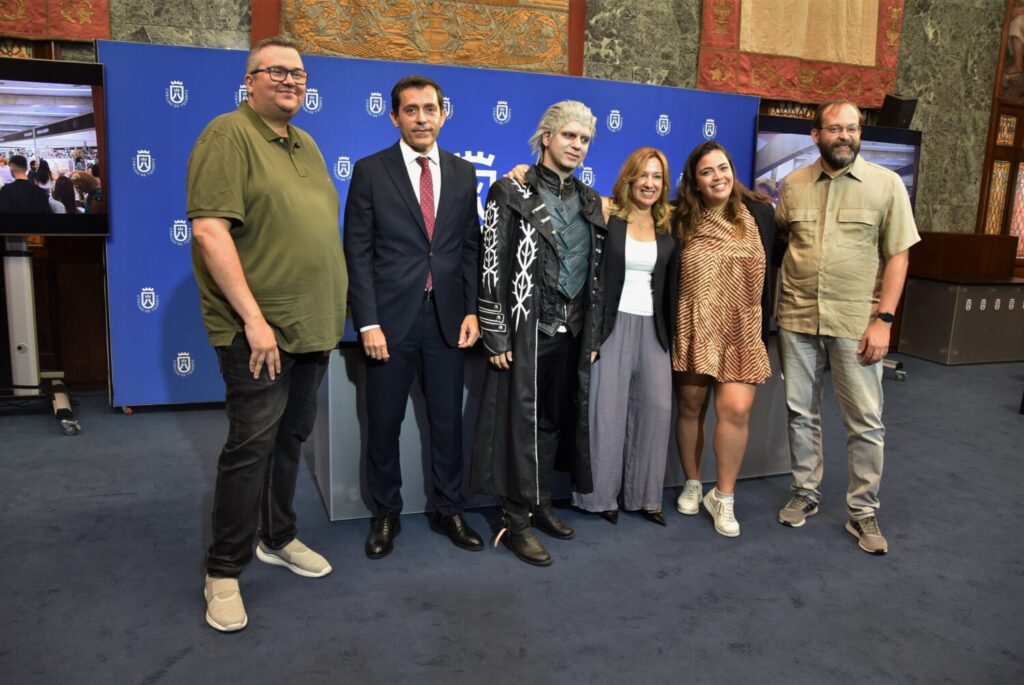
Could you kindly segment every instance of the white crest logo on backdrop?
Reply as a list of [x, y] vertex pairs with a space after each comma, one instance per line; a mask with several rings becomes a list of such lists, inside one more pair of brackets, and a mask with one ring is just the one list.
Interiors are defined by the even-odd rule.
[[185, 106], [188, 101], [188, 92], [182, 81], [171, 80], [165, 91], [165, 98], [167, 102], [171, 107], [178, 108]]
[[[456, 153], [457, 156], [471, 163], [476, 167], [477, 185], [477, 203], [478, 215], [482, 221], [485, 217], [483, 201], [487, 194], [491, 185], [496, 181], [497, 173], [492, 167], [495, 157], [493, 154], [486, 154], [481, 151], [475, 153], [471, 151], [466, 151], [460, 154]], [[480, 168], [481, 165], [489, 168]]]
[[338, 157], [334, 167], [334, 173], [335, 177], [342, 181], [347, 181], [351, 177], [352, 169], [352, 164], [349, 156], [342, 155]]
[[712, 118], [708, 118], [705, 122], [703, 128], [703, 135], [706, 140], [710, 140], [716, 137], [717, 130], [716, 121]]
[[671, 130], [671, 122], [669, 116], [666, 114], [661, 114], [657, 120], [656, 129], [658, 134], [665, 137]]
[[446, 120], [453, 118], [454, 114], [454, 108], [451, 101], [449, 97], [445, 96], [442, 103], [444, 112], [445, 114]]
[[170, 236], [172, 243], [179, 246], [183, 246], [189, 244], [190, 240], [190, 233], [187, 220], [174, 220], [170, 230]]
[[607, 127], [610, 132], [619, 132], [622, 127], [622, 118], [620, 110], [616, 109], [612, 109], [609, 113], [607, 119]]
[[159, 299], [153, 287], [143, 287], [140, 291], [137, 297], [137, 305], [141, 311], [148, 314], [156, 310], [159, 305]]
[[316, 114], [321, 110], [322, 102], [318, 89], [314, 88], [308, 88], [304, 100], [303, 107], [304, 111], [310, 114]]
[[237, 106], [241, 104], [242, 102], [247, 100], [248, 96], [247, 90], [244, 84], [240, 84], [237, 89], [235, 95], [235, 105]]
[[143, 177], [151, 175], [155, 169], [155, 162], [149, 150], [139, 149], [133, 159], [133, 171], [138, 175]]
[[493, 110], [494, 121], [500, 125], [507, 124], [511, 118], [511, 111], [507, 100], [499, 100]]
[[593, 168], [589, 166], [580, 166], [579, 178], [581, 182], [588, 186], [593, 186], [595, 182], [595, 174]]
[[366, 101], [366, 110], [369, 115], [375, 118], [382, 116], [385, 112], [385, 106], [382, 93], [374, 91], [370, 93], [370, 94]]
[[189, 352], [179, 352], [176, 357], [174, 363], [174, 368], [175, 372], [178, 376], [185, 377], [191, 375], [194, 371], [194, 365], [193, 360]]

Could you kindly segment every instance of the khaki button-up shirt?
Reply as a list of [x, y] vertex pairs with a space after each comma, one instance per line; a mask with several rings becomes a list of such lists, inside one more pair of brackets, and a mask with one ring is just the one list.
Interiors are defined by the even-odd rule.
[[856, 339], [861, 338], [877, 308], [884, 263], [892, 256], [905, 250], [920, 240], [906, 189], [898, 175], [858, 156], [852, 164], [833, 176], [825, 171], [820, 161], [792, 172], [783, 180], [777, 208], [780, 234], [788, 244], [782, 266], [781, 293], [778, 306], [778, 321], [781, 328], [795, 332]]

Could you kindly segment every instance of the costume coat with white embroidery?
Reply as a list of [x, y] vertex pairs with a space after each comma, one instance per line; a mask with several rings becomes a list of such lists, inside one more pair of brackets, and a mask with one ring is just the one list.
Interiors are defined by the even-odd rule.
[[[509, 351], [514, 355], [510, 370], [505, 371], [487, 366], [472, 460], [472, 490], [527, 503], [539, 503], [537, 463], [537, 384], [545, 381], [536, 377], [536, 361], [543, 288], [557, 288], [558, 248], [547, 208], [536, 189], [539, 184], [534, 167], [526, 173], [526, 186], [507, 178], [492, 184], [487, 199], [480, 254], [480, 279], [478, 287], [478, 314], [483, 344], [488, 357]], [[591, 351], [597, 349], [601, 324], [602, 292], [599, 273], [606, 231], [599, 194], [574, 178], [582, 213], [590, 228], [591, 248], [587, 283], [582, 293], [585, 314], [577, 369], [578, 389], [573, 402], [578, 421], [572, 435], [562, 435], [555, 467], [569, 473], [576, 491], [591, 492], [593, 488], [589, 451], [588, 403]]]

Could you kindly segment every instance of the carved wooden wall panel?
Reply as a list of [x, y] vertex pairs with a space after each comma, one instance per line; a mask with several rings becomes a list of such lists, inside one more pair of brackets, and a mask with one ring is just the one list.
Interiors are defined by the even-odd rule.
[[305, 53], [450, 64], [557, 73], [568, 73], [569, 0], [455, 0], [427, 2], [412, 0], [283, 0], [281, 8], [281, 30], [301, 43]]

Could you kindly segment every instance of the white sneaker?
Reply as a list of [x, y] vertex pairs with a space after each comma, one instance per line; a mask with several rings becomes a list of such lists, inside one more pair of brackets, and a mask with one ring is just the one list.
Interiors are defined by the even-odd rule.
[[224, 632], [233, 632], [243, 629], [247, 624], [247, 617], [240, 593], [237, 578], [216, 578], [207, 576], [205, 582], [204, 595], [207, 602], [206, 620], [209, 625], [217, 630]]
[[734, 510], [734, 498], [719, 498], [717, 487], [709, 491], [703, 500], [704, 507], [713, 518], [715, 529], [719, 534], [729, 537], [740, 536], [740, 527], [735, 517]]
[[682, 491], [676, 501], [676, 507], [679, 513], [686, 515], [694, 515], [698, 513], [702, 495], [702, 483], [697, 480], [688, 479], [685, 483]]
[[261, 540], [257, 545], [256, 555], [259, 560], [269, 564], [282, 566], [301, 576], [313, 578], [318, 578], [329, 574], [333, 569], [324, 557], [307, 547], [296, 538], [279, 550], [273, 550], [265, 546]]

